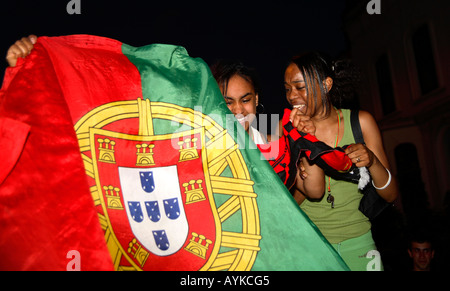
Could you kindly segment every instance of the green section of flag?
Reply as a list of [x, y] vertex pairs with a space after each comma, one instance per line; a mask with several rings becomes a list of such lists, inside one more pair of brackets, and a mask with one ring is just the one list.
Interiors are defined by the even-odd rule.
[[[139, 70], [141, 77], [143, 96], [154, 102], [165, 102], [200, 111], [212, 118], [232, 135], [239, 147], [251, 178], [254, 182], [253, 188], [257, 196], [256, 201], [259, 214], [260, 232], [259, 250], [251, 270], [348, 270], [347, 266], [333, 248], [321, 234], [317, 228], [301, 210], [279, 178], [244, 131], [238, 124], [228, 109], [215, 80], [203, 60], [189, 57], [184, 48], [170, 45], [155, 44], [137, 48], [126, 45], [122, 45], [122, 51]], [[175, 122], [154, 120], [154, 126], [155, 134], [164, 134], [174, 132], [180, 132], [185, 126]], [[236, 218], [231, 218], [222, 224], [222, 230], [238, 232], [242, 230], [242, 226]], [[217, 194], [214, 198], [218, 207], [227, 200], [226, 195]], [[222, 176], [230, 175], [230, 171], [227, 169], [222, 172]], [[223, 247], [219, 252], [226, 252], [233, 248]], [[243, 216], [242, 210], [238, 210], [235, 216]]]

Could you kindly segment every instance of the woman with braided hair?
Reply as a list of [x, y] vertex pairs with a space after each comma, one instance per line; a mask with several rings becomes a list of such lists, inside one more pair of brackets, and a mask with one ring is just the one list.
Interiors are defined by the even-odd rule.
[[[351, 110], [342, 108], [342, 104], [346, 104], [354, 95], [354, 81], [352, 68], [347, 61], [330, 62], [325, 56], [315, 52], [311, 52], [293, 58], [286, 69], [284, 80], [287, 101], [293, 106], [293, 114], [309, 116], [313, 120], [315, 127], [315, 136], [321, 141], [333, 148], [347, 146], [345, 152], [355, 165], [360, 168], [364, 167], [369, 171], [373, 185], [378, 195], [388, 202], [393, 202], [397, 196], [397, 185], [389, 170], [389, 163], [383, 148], [381, 135], [375, 119], [367, 111], [359, 111], [359, 121], [365, 144], [355, 143], [350, 118]], [[348, 181], [334, 179], [329, 176], [325, 176], [326, 190], [324, 197], [316, 200], [304, 197], [300, 207], [318, 227], [352, 270], [366, 270], [367, 265], [371, 258], [366, 258], [368, 251], [377, 250], [371, 234], [371, 221], [358, 209], [363, 195], [359, 190], [357, 184]], [[296, 195], [302, 196], [301, 192]]]

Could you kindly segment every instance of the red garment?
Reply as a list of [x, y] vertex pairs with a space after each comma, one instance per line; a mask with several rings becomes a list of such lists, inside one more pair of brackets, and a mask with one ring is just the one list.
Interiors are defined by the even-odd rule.
[[304, 152], [307, 158], [313, 161], [326, 171], [329, 176], [349, 175], [347, 173], [352, 167], [351, 159], [345, 154], [343, 148], [332, 148], [320, 141], [314, 136], [300, 132], [294, 128], [292, 124], [289, 120], [290, 110], [286, 108], [282, 119], [283, 131], [283, 136], [278, 140], [271, 142], [267, 145], [258, 145], [258, 147], [287, 187], [290, 188], [294, 185], [297, 169], [297, 162], [302, 152]]

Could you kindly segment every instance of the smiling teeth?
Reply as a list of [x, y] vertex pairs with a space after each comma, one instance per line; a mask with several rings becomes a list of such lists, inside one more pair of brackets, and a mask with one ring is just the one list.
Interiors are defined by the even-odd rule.
[[302, 104], [298, 105], [293, 105], [293, 108], [302, 109], [305, 107], [305, 104]]
[[237, 118], [238, 122], [240, 123], [244, 123], [245, 121], [249, 121], [248, 120], [247, 116], [245, 116], [243, 117]]

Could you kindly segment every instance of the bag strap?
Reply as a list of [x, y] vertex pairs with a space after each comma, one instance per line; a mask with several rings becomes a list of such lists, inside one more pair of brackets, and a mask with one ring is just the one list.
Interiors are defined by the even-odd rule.
[[354, 138], [356, 143], [360, 143], [365, 144], [361, 128], [359, 120], [359, 110], [351, 110], [350, 117], [351, 125], [353, 133]]

